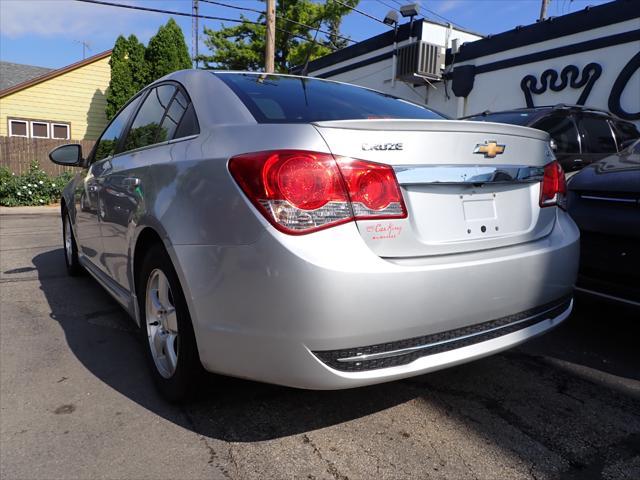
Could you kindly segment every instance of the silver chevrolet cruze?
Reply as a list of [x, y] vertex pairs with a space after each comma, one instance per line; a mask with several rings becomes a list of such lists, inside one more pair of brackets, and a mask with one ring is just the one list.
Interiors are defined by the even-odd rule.
[[168, 399], [178, 401], [197, 390], [202, 370], [301, 388], [332, 389], [355, 387], [413, 376], [465, 362], [509, 348], [554, 327], [570, 314], [578, 260], [579, 231], [564, 210], [565, 177], [551, 150], [548, 135], [535, 129], [501, 124], [450, 121], [424, 107], [361, 87], [304, 77], [231, 72], [181, 71], [165, 77], [142, 90], [116, 115], [85, 159], [79, 145], [67, 145], [50, 152], [54, 162], [83, 168], [64, 190], [62, 201], [64, 250], [70, 275], [86, 270], [122, 305], [138, 324], [156, 384]]

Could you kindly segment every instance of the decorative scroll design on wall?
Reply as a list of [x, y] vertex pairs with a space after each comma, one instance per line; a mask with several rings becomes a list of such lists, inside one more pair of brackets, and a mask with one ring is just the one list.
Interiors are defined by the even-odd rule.
[[640, 111], [632, 112], [625, 111], [621, 104], [621, 96], [635, 72], [640, 69], [640, 52], [632, 57], [619, 74], [613, 85], [608, 101], [609, 110], [621, 118], [629, 120], [640, 120]]
[[602, 73], [602, 66], [597, 63], [590, 63], [583, 68], [581, 75], [579, 68], [574, 65], [568, 65], [562, 69], [559, 75], [557, 71], [553, 69], [548, 69], [543, 72], [540, 77], [540, 86], [538, 86], [538, 79], [533, 75], [528, 75], [523, 78], [520, 85], [525, 97], [527, 107], [532, 108], [534, 106], [532, 94], [540, 95], [550, 89], [555, 92], [563, 91], [568, 86], [574, 89], [584, 88], [577, 102], [577, 105], [584, 105], [590, 94], [595, 83]]

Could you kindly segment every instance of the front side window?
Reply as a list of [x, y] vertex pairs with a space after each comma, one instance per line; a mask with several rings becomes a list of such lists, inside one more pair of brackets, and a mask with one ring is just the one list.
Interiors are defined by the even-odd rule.
[[172, 85], [161, 85], [161, 86], [151, 89], [140, 108], [131, 126], [125, 142], [124, 150], [131, 150], [139, 148], [169, 140], [176, 127], [169, 122], [163, 122], [167, 110], [177, 88]]
[[92, 161], [98, 161], [113, 155], [115, 154], [124, 130], [139, 101], [139, 97], [132, 101], [113, 119], [96, 144]]
[[444, 117], [422, 106], [398, 98], [361, 87], [316, 79], [303, 78], [275, 75], [261, 75], [218, 72], [214, 74], [224, 81], [245, 105], [259, 123], [304, 123], [333, 120], [394, 118], [399, 119], [443, 119]]
[[585, 116], [580, 120], [581, 129], [586, 141], [586, 152], [591, 153], [615, 153], [617, 150], [615, 141], [613, 137], [611, 129], [606, 119], [597, 117]]
[[548, 132], [557, 145], [557, 153], [568, 154], [580, 153], [580, 148], [577, 129], [572, 119], [568, 117], [559, 117], [551, 116], [543, 119], [536, 123], [531, 127]]

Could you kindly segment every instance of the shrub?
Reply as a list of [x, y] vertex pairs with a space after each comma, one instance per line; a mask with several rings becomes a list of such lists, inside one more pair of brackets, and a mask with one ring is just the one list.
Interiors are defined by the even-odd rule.
[[46, 205], [60, 201], [62, 190], [74, 175], [74, 172], [65, 172], [56, 176], [50, 176], [41, 169], [37, 161], [32, 162], [28, 171], [20, 175], [16, 175], [5, 167], [0, 167], [0, 205], [5, 206], [23, 206]]

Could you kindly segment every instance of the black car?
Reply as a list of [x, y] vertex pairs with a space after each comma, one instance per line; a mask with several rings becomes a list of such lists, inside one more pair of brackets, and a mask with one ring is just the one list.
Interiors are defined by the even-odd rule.
[[577, 170], [609, 155], [623, 150], [640, 137], [640, 133], [633, 123], [623, 120], [608, 112], [596, 109], [580, 106], [557, 105], [496, 112], [488, 112], [462, 118], [466, 120], [483, 121], [513, 124], [531, 127], [548, 132], [555, 144], [555, 153], [566, 173]]
[[568, 211], [581, 230], [581, 260], [577, 288], [582, 291], [640, 307], [640, 140], [622, 152], [608, 157], [589, 166], [570, 178], [568, 185]]

